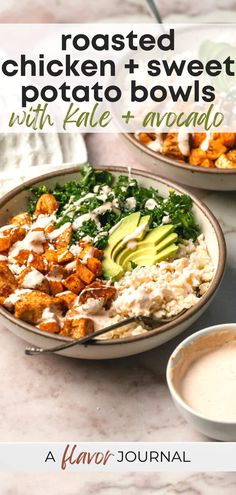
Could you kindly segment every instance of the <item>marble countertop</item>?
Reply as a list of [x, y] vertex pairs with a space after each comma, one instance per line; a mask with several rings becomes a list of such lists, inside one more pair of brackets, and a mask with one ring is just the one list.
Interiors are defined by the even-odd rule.
[[[2, 327], [2, 345], [0, 366], [1, 386], [1, 412], [0, 435], [1, 441], [64, 441], [68, 440], [87, 441], [192, 441], [205, 441], [206, 438], [193, 430], [178, 413], [170, 397], [165, 380], [165, 371], [168, 358], [175, 346], [187, 335], [210, 324], [235, 321], [236, 267], [236, 253], [235, 249], [236, 233], [236, 193], [220, 193], [201, 191], [195, 191], [216, 214], [225, 232], [228, 249], [228, 261], [225, 276], [220, 289], [209, 309], [188, 331], [161, 347], [133, 357], [110, 361], [79, 361], [57, 356], [26, 357], [24, 353], [25, 343]], [[80, 486], [83, 495], [92, 494], [95, 489], [97, 493], [112, 495], [124, 493], [131, 495], [139, 493], [143, 495], [157, 493], [163, 495], [179, 493], [194, 494], [234, 494], [236, 489], [236, 474], [167, 474], [128, 474], [116, 475], [95, 473], [91, 476], [83, 474], [78, 477], [64, 475], [55, 475], [39, 476], [50, 488], [49, 495], [60, 495], [64, 494], [77, 495]], [[138, 168], [143, 168], [141, 163], [137, 161], [119, 135], [88, 135], [87, 140], [89, 158], [92, 163], [109, 165], [111, 161], [111, 148], [113, 152], [112, 163], [116, 165], [124, 164]], [[0, 477], [3, 494], [25, 495], [31, 494], [32, 487], [37, 485], [37, 476], [19, 475], [18, 491], [10, 491], [12, 481], [2, 475]], [[40, 488], [34, 488], [34, 494], [41, 495]], [[25, 486], [22, 492], [20, 486]]]

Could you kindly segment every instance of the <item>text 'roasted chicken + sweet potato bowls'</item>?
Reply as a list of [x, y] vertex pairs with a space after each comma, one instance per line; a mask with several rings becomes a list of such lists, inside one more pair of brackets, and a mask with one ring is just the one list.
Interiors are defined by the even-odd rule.
[[213, 295], [223, 274], [225, 251], [223, 236], [217, 222], [206, 207], [182, 190], [151, 175], [136, 171], [132, 175], [125, 173], [126, 169], [111, 168], [98, 170], [86, 165], [76, 175], [74, 170], [49, 174], [40, 180], [32, 180], [23, 187], [19, 187], [1, 200], [1, 216], [3, 225], [0, 230], [0, 294], [1, 312], [8, 327], [30, 342], [49, 345], [51, 340], [76, 339], [128, 317], [137, 316], [172, 317], [189, 310], [166, 327], [166, 332], [158, 336], [156, 330], [150, 331], [135, 323], [106, 334], [96, 341], [99, 345], [68, 349], [67, 354], [79, 357], [116, 357], [140, 352], [160, 344], [180, 332], [199, 316]]
[[123, 134], [127, 142], [132, 145], [133, 150], [141, 154], [144, 161], [146, 161], [153, 170], [162, 175], [188, 185], [205, 189], [220, 190], [236, 190], [236, 133], [218, 133], [214, 132], [188, 133], [181, 130], [179, 133], [150, 133], [138, 132], [134, 134]]

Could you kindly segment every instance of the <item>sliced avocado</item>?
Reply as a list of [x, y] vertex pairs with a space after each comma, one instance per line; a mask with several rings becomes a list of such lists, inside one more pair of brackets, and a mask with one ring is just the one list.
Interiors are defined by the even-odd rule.
[[168, 235], [174, 231], [174, 227], [171, 223], [167, 225], [162, 225], [157, 227], [150, 231], [140, 243], [141, 244], [146, 247], [148, 245], [152, 245], [150, 246], [156, 245], [164, 239]]
[[[133, 248], [127, 246], [127, 244], [124, 238], [119, 245], [119, 249], [113, 251], [113, 257], [116, 262], [117, 263], [121, 265], [123, 264], [123, 258], [127, 256], [129, 252], [130, 253], [137, 249], [138, 243], [138, 241], [141, 241], [146, 234], [150, 224], [151, 219], [151, 215], [146, 215], [142, 217], [141, 216], [139, 223], [134, 232], [133, 235], [132, 241], [134, 241], [134, 245]], [[140, 230], [139, 227], [143, 227]]]
[[175, 255], [178, 250], [178, 246], [177, 245], [173, 243], [161, 251], [155, 256], [147, 254], [142, 254], [138, 256], [134, 258], [136, 259], [128, 260], [125, 265], [123, 265], [125, 271], [129, 270], [131, 267], [131, 263], [133, 262], [139, 266], [150, 266], [155, 265], [161, 261], [163, 261], [167, 260]]
[[[123, 220], [120, 225], [112, 235], [109, 239], [108, 244], [108, 245], [113, 247], [112, 248], [111, 255], [113, 260], [116, 260], [117, 255], [123, 247], [123, 242], [124, 238], [130, 235], [134, 232], [138, 225], [140, 220], [140, 216], [141, 216], [140, 212], [136, 212], [123, 219], [127, 221], [124, 224]], [[116, 234], [115, 238], [113, 236]]]
[[155, 258], [153, 264], [156, 264], [160, 262], [161, 261], [167, 260], [171, 258], [177, 253], [178, 249], [178, 245], [174, 244], [171, 244], [166, 248], [159, 252]]
[[123, 272], [122, 267], [114, 261], [113, 256], [113, 251], [120, 242], [126, 236], [134, 230], [138, 224], [140, 219], [140, 212], [136, 212], [124, 218], [114, 232], [110, 235], [107, 248], [104, 251], [103, 260], [102, 262], [103, 274], [106, 279], [119, 277]]
[[[179, 236], [175, 233], [171, 233], [173, 234], [170, 234], [159, 243], [155, 246], [156, 245], [149, 246], [145, 246], [145, 242], [144, 245], [140, 242], [135, 250], [129, 252], [124, 250], [120, 255], [119, 262], [119, 264], [123, 266], [124, 267], [127, 263], [128, 262], [133, 261], [137, 264], [136, 259], [142, 257], [146, 257], [148, 256], [151, 260], [155, 258], [157, 254], [170, 245], [177, 241], [178, 237]], [[117, 261], [118, 263], [118, 258]]]
[[150, 215], [146, 215], [142, 217], [141, 218], [139, 222], [138, 227], [143, 227], [141, 231], [135, 236], [135, 240], [140, 241], [146, 236], [150, 224], [151, 218], [151, 216]]
[[105, 279], [110, 279], [111, 277], [114, 281], [115, 280], [119, 279], [124, 272], [122, 266], [119, 265], [112, 260], [112, 258], [107, 257], [102, 261], [103, 275]]

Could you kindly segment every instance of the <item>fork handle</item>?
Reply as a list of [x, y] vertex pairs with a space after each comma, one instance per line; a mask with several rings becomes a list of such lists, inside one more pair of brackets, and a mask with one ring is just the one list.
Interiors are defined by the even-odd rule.
[[36, 355], [54, 352], [58, 352], [65, 349], [72, 347], [78, 344], [85, 344], [91, 341], [96, 337], [104, 334], [108, 332], [132, 323], [135, 322], [142, 322], [142, 319], [138, 317], [131, 317], [124, 320], [115, 323], [105, 328], [98, 330], [79, 339], [75, 339], [67, 343], [61, 344], [61, 345], [49, 348], [33, 347], [28, 347], [24, 350], [26, 355]]

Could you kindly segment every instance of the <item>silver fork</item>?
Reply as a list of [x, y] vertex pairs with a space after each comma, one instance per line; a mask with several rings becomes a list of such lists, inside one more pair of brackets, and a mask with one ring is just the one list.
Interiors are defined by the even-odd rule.
[[187, 311], [185, 308], [182, 312], [175, 316], [170, 318], [163, 318], [159, 319], [151, 317], [145, 316], [140, 316], [127, 318], [121, 321], [115, 323], [105, 328], [98, 330], [79, 339], [73, 339], [72, 341], [56, 346], [50, 348], [32, 347], [28, 347], [24, 350], [26, 355], [39, 355], [41, 354], [58, 352], [76, 345], [88, 344], [92, 342], [95, 337], [102, 335], [108, 332], [127, 325], [132, 323], [136, 323], [141, 324], [148, 329], [153, 329], [159, 327], [157, 326], [164, 327], [159, 331], [165, 331], [164, 326], [177, 318]]

